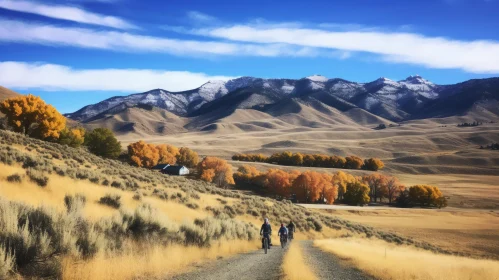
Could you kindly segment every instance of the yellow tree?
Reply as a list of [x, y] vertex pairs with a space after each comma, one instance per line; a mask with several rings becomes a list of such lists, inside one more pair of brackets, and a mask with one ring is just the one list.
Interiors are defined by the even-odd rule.
[[181, 149], [180, 147], [179, 153], [177, 156], [177, 163], [191, 168], [196, 167], [199, 162], [199, 158], [198, 154], [194, 151], [186, 147], [182, 147]]
[[340, 201], [344, 199], [344, 195], [346, 191], [347, 184], [356, 180], [355, 177], [350, 174], [346, 173], [342, 171], [339, 171], [333, 175], [332, 179], [333, 185], [337, 186], [338, 200], [341, 200]]
[[364, 169], [375, 171], [377, 171], [383, 168], [384, 166], [384, 164], [380, 159], [376, 158], [372, 158], [364, 160]]
[[350, 169], [361, 169], [364, 163], [362, 159], [356, 156], [349, 156], [345, 158], [345, 168]]
[[231, 184], [234, 184], [232, 166], [228, 164], [225, 160], [219, 158], [213, 157], [205, 157], [198, 165], [198, 173], [201, 179], [210, 182], [217, 184], [217, 186], [221, 187], [225, 187]]
[[171, 165], [175, 164], [177, 160], [177, 156], [179, 155], [179, 151], [177, 147], [170, 145], [165, 144], [161, 144], [156, 146], [156, 149], [159, 156], [158, 163], [163, 164], [171, 164]]
[[255, 167], [247, 165], [242, 165], [244, 166], [239, 167], [237, 172], [233, 176], [239, 180], [242, 180], [247, 182], [251, 182], [254, 178], [260, 175], [260, 173]]
[[347, 190], [344, 197], [344, 201], [348, 204], [353, 205], [363, 205], [368, 204], [370, 199], [369, 194], [369, 187], [365, 184], [360, 181], [356, 180], [358, 181], [350, 182], [347, 185]]
[[32, 95], [26, 95], [7, 99], [0, 103], [0, 112], [6, 115], [8, 124], [14, 129], [14, 131], [38, 137], [43, 139], [50, 138], [59, 139], [59, 133], [65, 128], [66, 120], [53, 106], [47, 104], [39, 97]]

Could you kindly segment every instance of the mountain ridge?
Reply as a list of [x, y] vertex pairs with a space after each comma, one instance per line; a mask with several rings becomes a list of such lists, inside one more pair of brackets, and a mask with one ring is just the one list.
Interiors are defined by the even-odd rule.
[[[161, 108], [183, 118], [202, 118], [203, 114], [213, 121], [226, 117], [239, 109], [253, 109], [263, 112], [272, 107], [272, 112], [293, 113], [279, 110], [280, 104], [286, 104], [286, 100], [295, 100], [301, 104], [314, 104], [314, 110], [320, 110], [324, 106], [343, 112], [355, 109], [366, 111], [371, 116], [362, 119], [375, 119], [374, 115], [381, 120], [396, 122], [433, 117], [444, 117], [464, 114], [477, 108], [486, 108], [484, 115], [490, 116], [499, 113], [494, 102], [499, 102], [499, 78], [475, 79], [452, 85], [437, 85], [418, 75], [410, 76], [403, 80], [395, 81], [383, 77], [367, 83], [359, 83], [337, 78], [329, 79], [319, 74], [299, 79], [267, 79], [252, 77], [241, 77], [226, 81], [209, 81], [197, 88], [191, 90], [176, 92], [159, 89], [123, 96], [112, 97], [95, 104], [88, 105], [73, 113], [65, 115], [69, 118], [85, 123], [92, 122], [97, 118], [116, 113], [127, 108], [143, 105]], [[456, 109], [450, 108], [445, 104], [456, 104]]]

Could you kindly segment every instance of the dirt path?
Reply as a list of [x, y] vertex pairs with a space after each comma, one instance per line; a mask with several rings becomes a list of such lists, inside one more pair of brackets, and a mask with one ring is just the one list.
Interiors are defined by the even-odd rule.
[[327, 279], [350, 280], [357, 280], [374, 279], [374, 278], [367, 276], [362, 272], [355, 268], [343, 265], [340, 259], [334, 255], [330, 253], [325, 252], [313, 246], [313, 241], [301, 241], [302, 248], [304, 257], [307, 263], [313, 270], [318, 279]]
[[283, 275], [281, 267], [287, 247], [283, 249], [279, 246], [274, 246], [269, 250], [267, 255], [265, 255], [263, 250], [258, 250], [253, 252], [242, 254], [229, 258], [220, 260], [216, 262], [203, 265], [194, 271], [184, 274], [172, 277], [171, 279], [206, 279], [221, 280], [226, 279], [231, 280], [235, 279], [239, 280], [252, 279], [282, 279]]
[[[282, 269], [282, 263], [288, 247], [282, 249], [278, 246], [274, 246], [266, 256], [262, 250], [243, 254], [202, 265], [190, 272], [172, 277], [167, 279], [211, 279], [215, 280], [232, 279], [242, 280], [249, 279], [285, 279]], [[340, 260], [332, 254], [323, 251], [313, 246], [313, 241], [293, 241], [296, 242], [301, 242], [304, 257], [307, 264], [313, 271], [316, 275], [318, 279], [330, 279], [357, 280], [372, 279], [356, 269], [340, 264]]]

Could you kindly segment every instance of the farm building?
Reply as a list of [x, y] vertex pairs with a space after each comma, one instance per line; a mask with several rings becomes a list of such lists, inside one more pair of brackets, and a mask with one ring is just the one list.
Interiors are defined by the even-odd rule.
[[176, 175], [187, 175], [189, 174], [189, 170], [187, 167], [183, 166], [174, 166], [170, 165], [161, 170], [161, 171], [163, 174]]

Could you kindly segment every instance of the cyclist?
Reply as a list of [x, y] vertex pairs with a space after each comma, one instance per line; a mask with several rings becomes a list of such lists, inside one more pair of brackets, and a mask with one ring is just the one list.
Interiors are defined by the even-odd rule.
[[289, 232], [289, 237], [292, 238], [293, 238], [293, 237], [295, 230], [295, 223], [294, 225], [293, 221], [289, 221], [291, 222], [287, 225], [287, 228]]
[[[263, 237], [268, 237], [269, 249], [271, 245], [272, 247], [271, 237], [272, 229], [270, 224], [268, 218], [265, 218], [264, 220], [264, 224], [261, 226], [260, 235], [263, 235]], [[264, 240], [262, 237], [262, 248], [264, 248], [264, 245], [263, 240]]]
[[278, 232], [278, 236], [281, 236], [281, 238], [286, 238], [287, 240], [288, 233], [288, 229], [283, 225], [285, 224], [281, 223], [281, 226]]

